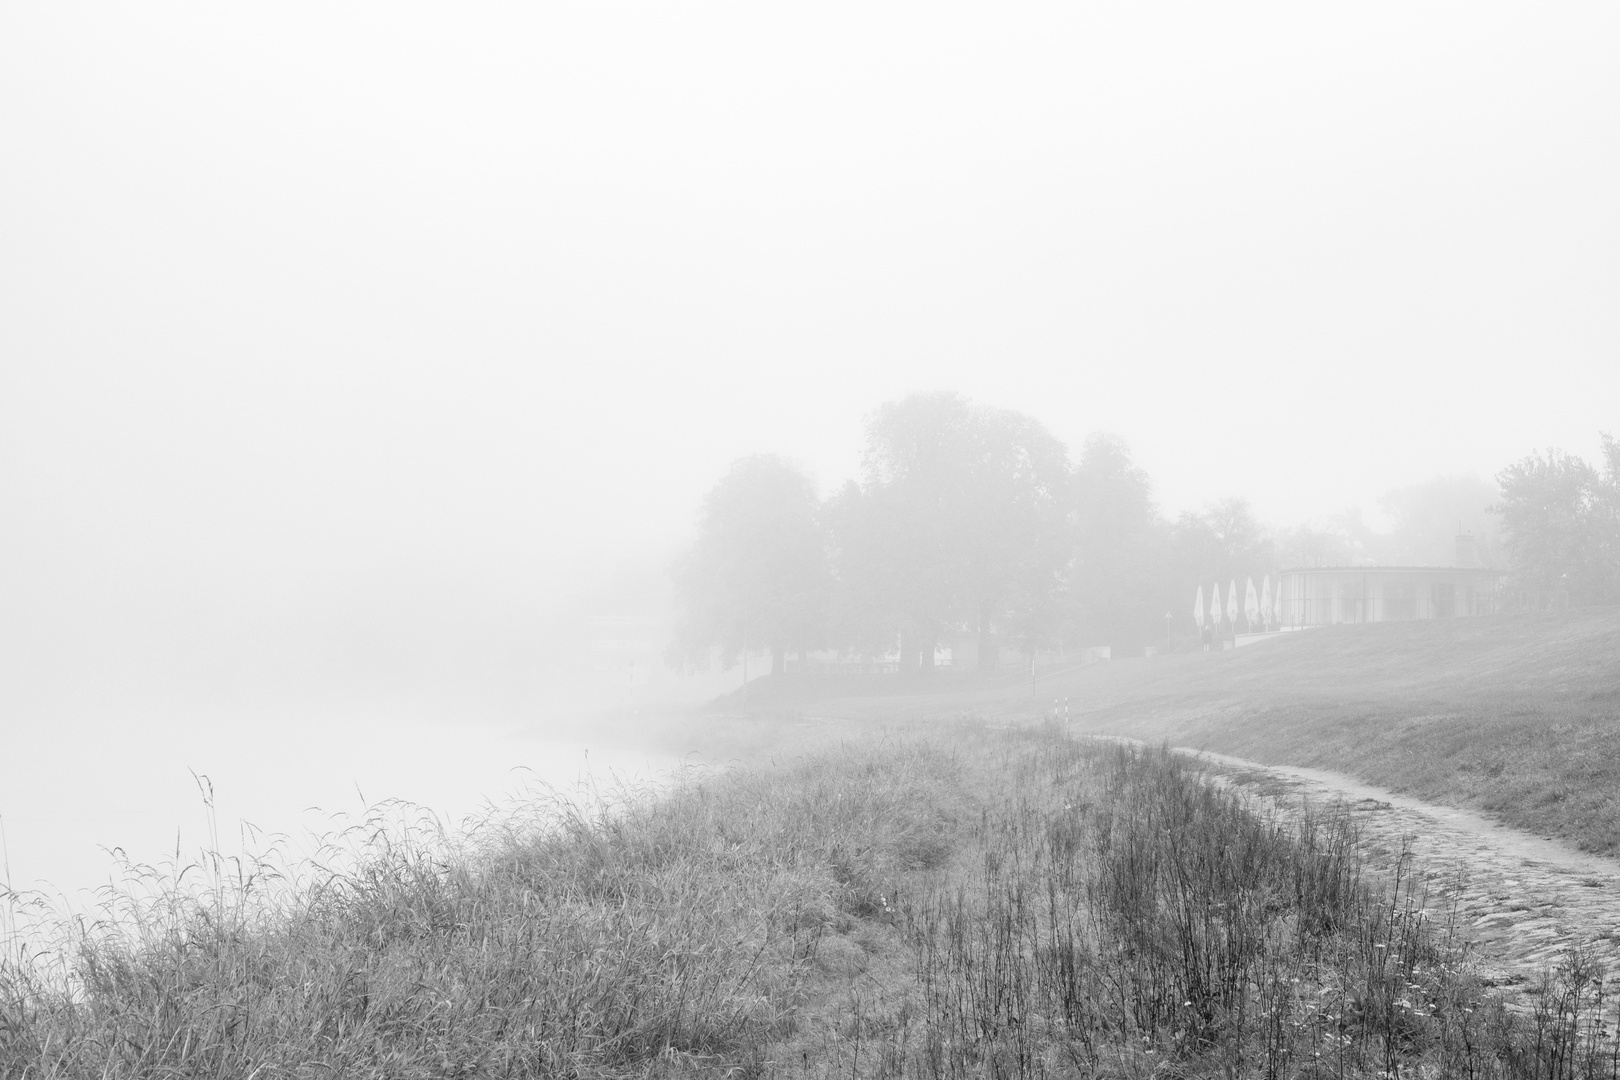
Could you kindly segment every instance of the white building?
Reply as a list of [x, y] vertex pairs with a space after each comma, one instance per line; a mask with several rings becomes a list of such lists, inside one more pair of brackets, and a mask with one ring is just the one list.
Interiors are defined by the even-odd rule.
[[1474, 565], [1472, 536], [1458, 536], [1456, 566], [1371, 566], [1294, 568], [1281, 571], [1282, 617], [1285, 628], [1357, 622], [1373, 622], [1475, 616], [1496, 612], [1501, 573]]

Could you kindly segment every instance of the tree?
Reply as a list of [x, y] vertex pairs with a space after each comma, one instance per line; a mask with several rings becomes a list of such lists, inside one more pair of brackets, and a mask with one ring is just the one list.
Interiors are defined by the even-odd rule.
[[889, 652], [900, 629], [910, 584], [903, 576], [902, 544], [886, 534], [892, 527], [892, 516], [879, 509], [876, 499], [852, 479], [826, 503], [825, 514], [830, 540], [834, 584], [830, 619], [837, 641], [863, 655], [874, 656]]
[[1087, 440], [1075, 472], [1075, 548], [1070, 578], [1069, 625], [1083, 641], [1129, 647], [1157, 640], [1164, 632], [1163, 613], [1180, 609], [1180, 585], [1168, 581], [1169, 531], [1154, 505], [1148, 475], [1133, 462], [1127, 445], [1112, 435], [1095, 435]]
[[1500, 520], [1488, 511], [1502, 498], [1497, 484], [1472, 475], [1439, 476], [1423, 483], [1387, 492], [1377, 501], [1392, 521], [1391, 528], [1379, 551], [1381, 562], [1398, 565], [1450, 566], [1456, 561], [1456, 538], [1462, 532], [1474, 537], [1474, 557], [1484, 566], [1497, 565], [1501, 558], [1497, 533]]
[[1594, 513], [1597, 520], [1599, 572], [1608, 584], [1609, 599], [1620, 599], [1620, 442], [1604, 432], [1601, 437], [1603, 452], [1603, 474], [1594, 503]]
[[1602, 475], [1583, 459], [1557, 450], [1529, 455], [1505, 469], [1497, 477], [1503, 495], [1497, 509], [1507, 541], [1515, 593], [1521, 604], [1537, 609], [1607, 602], [1620, 598], [1620, 584], [1614, 564], [1616, 491], [1620, 488], [1620, 457], [1612, 440], [1605, 436], [1606, 473]]
[[1263, 571], [1276, 561], [1276, 549], [1265, 528], [1255, 517], [1247, 501], [1241, 498], [1229, 497], [1206, 507], [1201, 513], [1183, 513], [1175, 525], [1175, 543], [1178, 563], [1193, 574], [1188, 587], [1205, 580], [1226, 580]]
[[827, 551], [817, 494], [810, 478], [789, 462], [773, 455], [756, 455], [739, 460], [707, 496], [700, 510], [696, 542], [672, 569], [681, 611], [671, 652], [675, 658], [693, 667], [704, 666], [710, 649], [718, 646], [722, 664], [729, 669], [746, 650], [764, 647], [772, 652], [774, 672], [783, 670], [787, 650], [812, 647], [825, 638], [830, 587]]
[[1247, 578], [1268, 572], [1277, 563], [1277, 549], [1267, 530], [1255, 517], [1246, 500], [1230, 497], [1208, 506], [1202, 513], [1182, 513], [1173, 529], [1172, 558], [1175, 575], [1179, 585], [1181, 603], [1169, 609], [1178, 620], [1189, 608], [1196, 589], [1204, 583], [1218, 583], [1222, 589], [1221, 604], [1226, 607], [1230, 582], [1236, 581], [1241, 589]]
[[924, 394], [881, 406], [868, 422], [860, 499], [859, 532], [840, 548], [854, 560], [841, 564], [852, 580], [866, 584], [871, 619], [888, 634], [899, 636], [902, 668], [909, 670], [930, 665], [935, 643], [959, 615], [966, 559], [964, 540], [974, 511], [966, 477], [972, 463], [972, 406], [955, 394]]
[[994, 633], [997, 628], [1029, 654], [1057, 643], [1063, 620], [1063, 603], [1073, 546], [1073, 472], [1065, 446], [1032, 417], [1009, 410], [980, 408], [975, 426], [978, 452], [967, 481], [978, 511], [969, 520], [965, 606], [970, 627], [977, 631], [980, 671], [993, 673], [997, 662]]
[[1367, 554], [1373, 536], [1360, 520], [1359, 510], [1323, 520], [1319, 519], [1280, 531], [1273, 540], [1274, 560], [1280, 567], [1308, 567], [1345, 566], [1355, 564], [1358, 558]]
[[1049, 639], [1067, 551], [1069, 468], [1065, 448], [1036, 421], [1019, 413], [973, 405], [954, 393], [917, 394], [882, 406], [869, 421], [862, 484], [839, 496], [835, 532], [842, 586], [862, 599], [841, 609], [859, 611], [864, 633], [876, 630], [900, 637], [903, 668], [928, 667], [936, 643], [947, 631], [970, 625], [979, 632], [981, 666], [994, 665], [993, 630], [997, 626], [1027, 641]]
[[1261, 570], [1275, 561], [1275, 549], [1266, 529], [1255, 516], [1246, 499], [1230, 497], [1209, 506], [1204, 515], [1215, 541], [1220, 561], [1219, 572], [1224, 576], [1233, 577]]

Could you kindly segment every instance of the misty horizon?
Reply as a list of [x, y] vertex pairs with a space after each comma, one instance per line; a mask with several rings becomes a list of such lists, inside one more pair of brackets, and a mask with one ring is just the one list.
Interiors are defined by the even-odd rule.
[[[693, 542], [704, 497], [740, 458], [770, 453], [799, 464], [826, 498], [860, 475], [867, 420], [885, 404], [933, 390], [1035, 419], [1076, 459], [1095, 434], [1122, 439], [1166, 521], [1238, 497], [1268, 529], [1353, 533], [1368, 559], [1404, 549], [1391, 529], [1432, 481], [1484, 491], [1514, 462], [1555, 447], [1596, 463], [1620, 402], [1619, 13], [1600, 4], [1542, 13], [1457, 4], [1420, 8], [938, 8], [416, 9], [389, 5], [107, 9], [22, 3], [0, 13], [0, 726], [66, 786], [79, 754], [185, 731], [235, 732], [210, 752], [234, 761], [279, 731], [386, 731], [389, 720], [500, 732], [569, 725], [607, 710], [683, 708], [736, 688], [739, 670], [686, 673], [663, 662], [676, 607], [669, 568]], [[98, 762], [129, 794], [186, 780], [182, 760], [154, 780]], [[6, 826], [49, 809], [4, 798]]]

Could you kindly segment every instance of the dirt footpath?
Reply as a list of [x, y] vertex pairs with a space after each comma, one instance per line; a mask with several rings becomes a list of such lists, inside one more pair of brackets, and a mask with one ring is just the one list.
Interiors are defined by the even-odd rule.
[[1620, 973], [1620, 861], [1588, 854], [1551, 839], [1524, 833], [1472, 812], [1434, 805], [1376, 788], [1336, 774], [1303, 768], [1268, 766], [1211, 753], [1186, 750], [1209, 763], [1211, 771], [1244, 789], [1285, 816], [1296, 814], [1306, 800], [1318, 808], [1341, 802], [1356, 814], [1370, 870], [1390, 874], [1404, 845], [1410, 843], [1412, 866], [1428, 884], [1428, 907], [1439, 918], [1455, 899], [1459, 932], [1474, 943], [1476, 960], [1487, 979], [1506, 989], [1534, 986], [1548, 967], [1559, 965], [1568, 947], [1584, 942], [1609, 973]]

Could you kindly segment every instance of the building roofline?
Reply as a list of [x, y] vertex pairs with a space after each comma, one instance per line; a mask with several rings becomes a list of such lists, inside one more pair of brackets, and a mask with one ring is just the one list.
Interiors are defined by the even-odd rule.
[[1488, 568], [1444, 566], [1398, 566], [1372, 565], [1370, 566], [1345, 566], [1291, 567], [1280, 570], [1278, 574], [1305, 573], [1341, 572], [1367, 573], [1372, 572], [1386, 573], [1390, 572], [1403, 573], [1432, 573], [1437, 572], [1503, 576], [1504, 572]]

